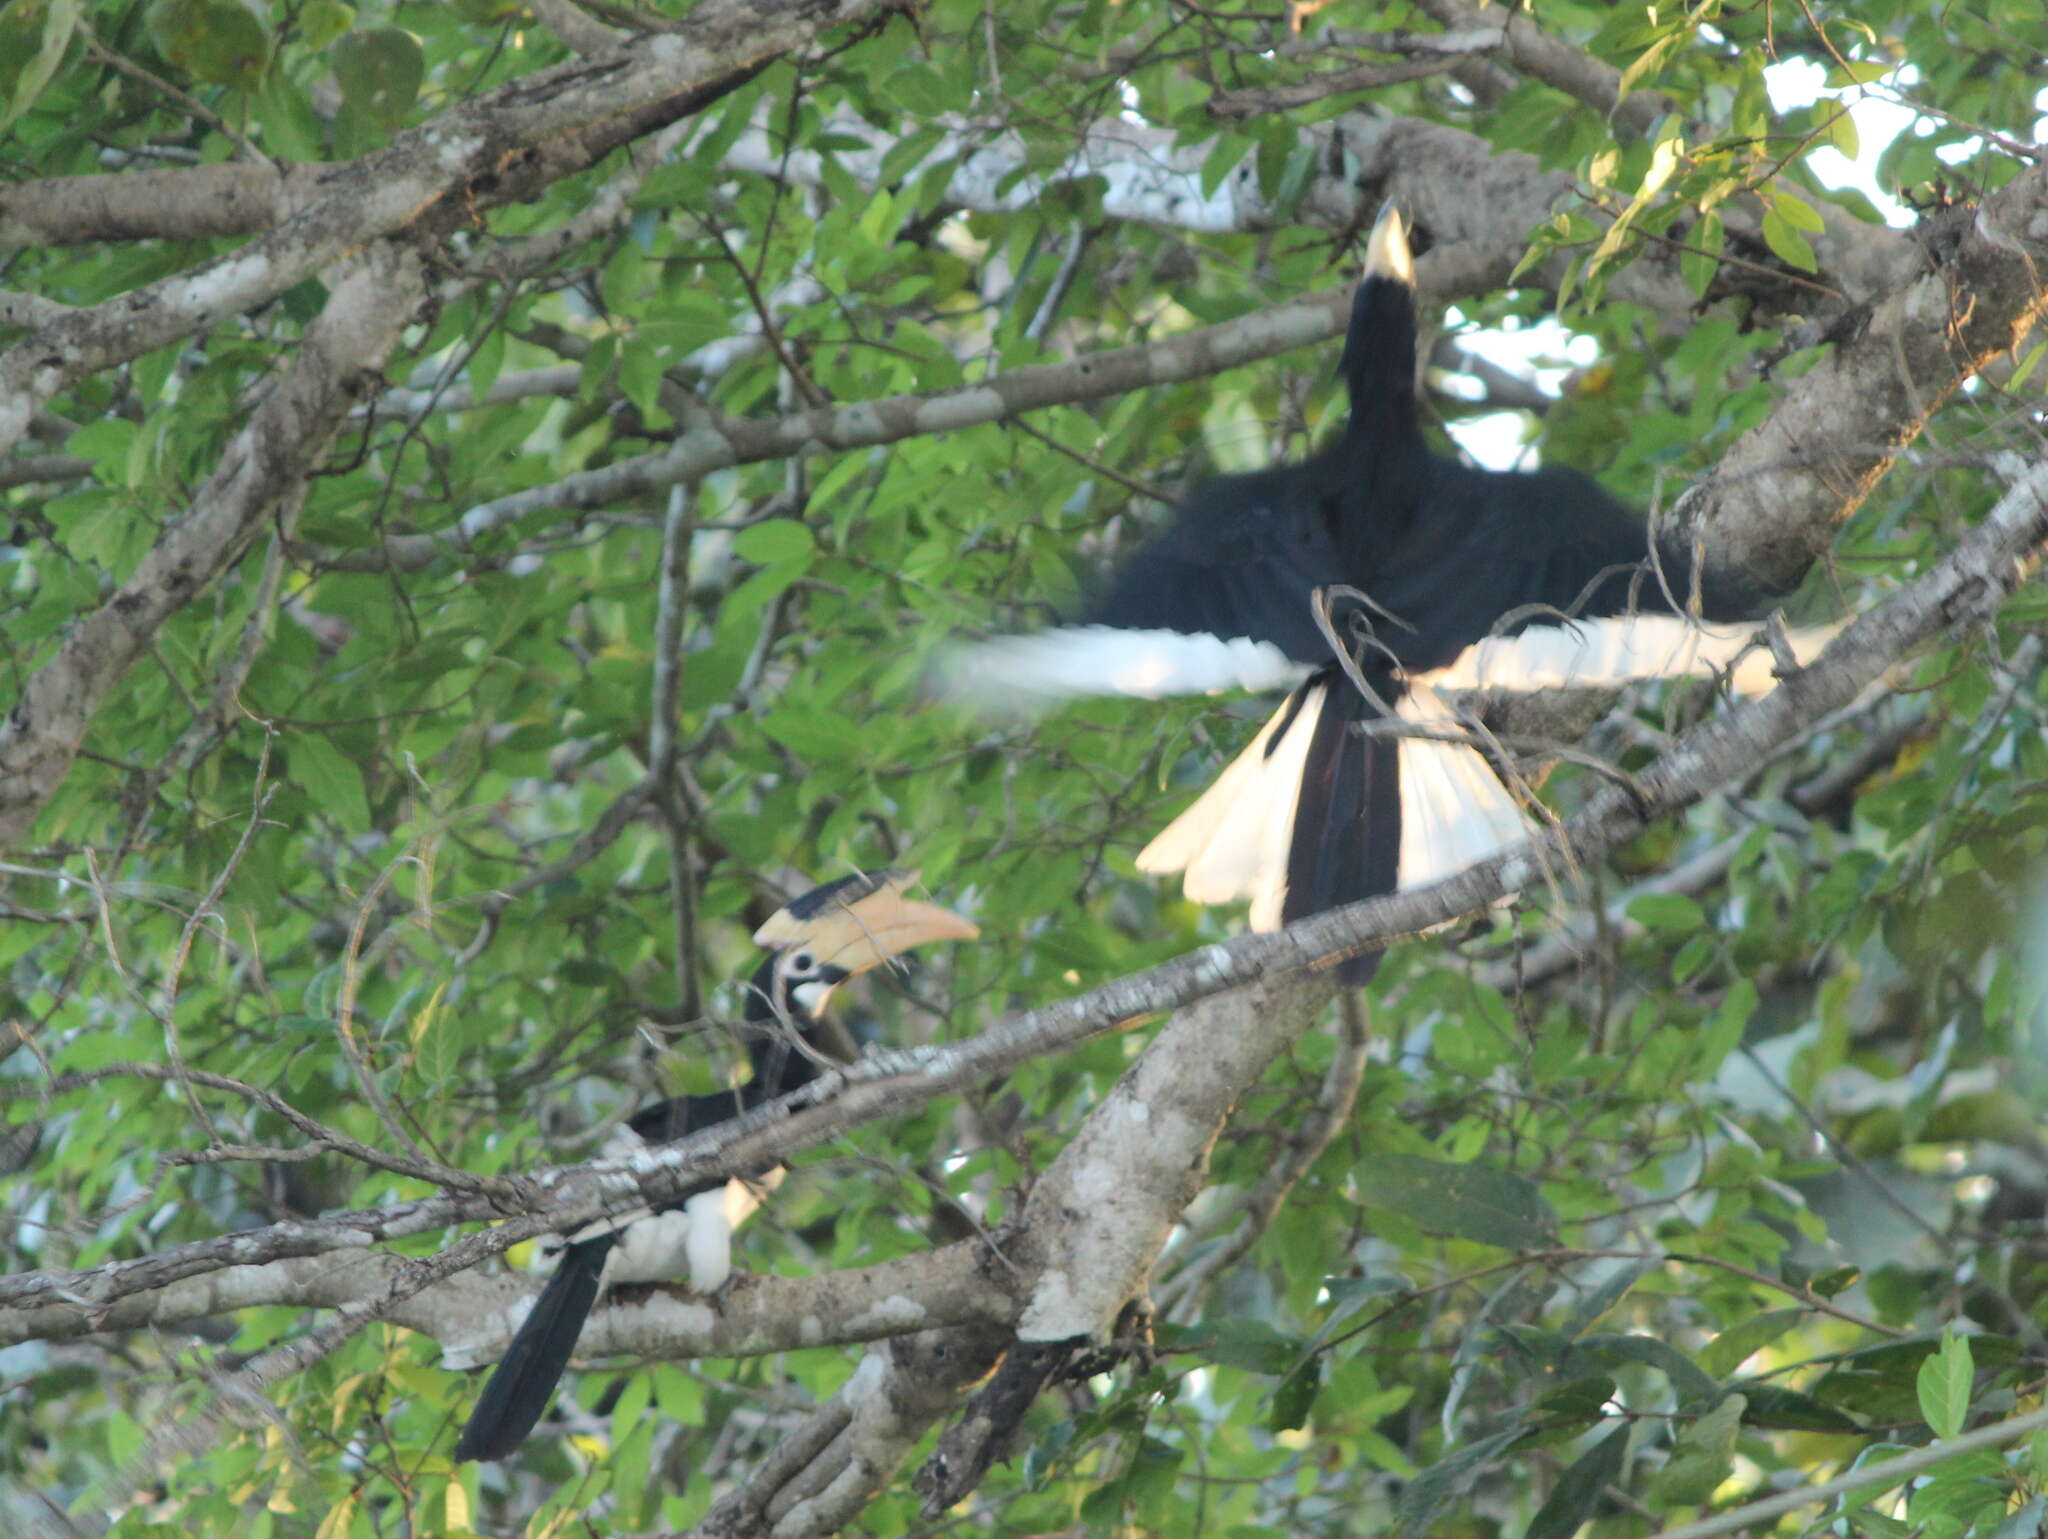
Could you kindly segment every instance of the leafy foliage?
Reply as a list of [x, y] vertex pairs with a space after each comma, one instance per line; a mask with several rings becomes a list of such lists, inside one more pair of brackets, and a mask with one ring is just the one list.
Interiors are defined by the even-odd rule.
[[[883, 1041], [959, 1034], [1234, 931], [1134, 872], [1130, 855], [1246, 735], [1227, 706], [1080, 704], [1041, 724], [981, 724], [922, 700], [919, 679], [948, 633], [1033, 623], [1145, 526], [1147, 488], [1302, 451], [1338, 412], [1327, 351], [864, 449], [727, 464], [689, 491], [637, 482], [581, 503], [532, 493], [719, 425], [951, 387], [1241, 317], [1341, 278], [1350, 237], [1311, 216], [1300, 124], [1364, 106], [1457, 125], [1576, 176], [1586, 202], [1531, 232], [1530, 259], [1573, 254], [1557, 292], [1500, 291], [1461, 307], [1475, 333], [1561, 312], [1602, 358], [1544, 418], [1541, 448], [1649, 505], [1762, 419], [1812, 340], [1746, 286], [1815, 270], [1821, 212], [1869, 213], [1815, 174], [1820, 149], [1854, 150], [1856, 93], [1903, 89], [1930, 109], [1880, 157], [1881, 180], [1929, 205], [2003, 184], [2033, 120], [2038, 9], [2017, 0], [1810, 9], [1540, 6], [1539, 24], [1671, 108], [1640, 135], [1526, 74], [1484, 99], [1442, 74], [1219, 123], [1211, 95], [1301, 80], [1318, 62], [1251, 15], [1176, 4], [935, 4], [783, 63], [710, 106], [658, 165], [617, 155], [463, 231], [441, 255], [449, 280], [297, 513], [169, 624], [101, 710], [0, 897], [1, 1255], [8, 1271], [89, 1266], [288, 1217], [422, 1197], [424, 1182], [319, 1150], [262, 1105], [178, 1077], [228, 1074], [353, 1139], [490, 1174], [565, 1160], [651, 1086], [702, 1091], [726, 1080], [749, 929], [797, 877], [912, 863], [985, 934], [863, 1005]], [[1354, 1111], [1241, 1262], [1179, 1295], [1155, 1356], [1047, 1396], [970, 1518], [987, 1533], [1620, 1535], [1889, 1456], [2037, 1405], [2048, 1316], [2042, 985], [2020, 945], [2041, 919], [2048, 760], [2036, 590], [1990, 636], [1960, 635], [1913, 664], [1901, 690], [1825, 727], [1718, 805], [1457, 935], [1400, 947], [1370, 1001], [1377, 1048]], [[307, 1328], [285, 1307], [0, 1351], [0, 1524], [106, 1513], [114, 1535], [643, 1534], [687, 1527], [853, 1367], [851, 1348], [728, 1364], [649, 1363], [572, 1378], [570, 1428], [497, 1471], [448, 1463], [474, 1387], [425, 1337], [378, 1324], [295, 1376], [263, 1418], [222, 1421], [210, 1376]], [[0, 12], [0, 147], [16, 180], [221, 164], [246, 140], [285, 163], [354, 157], [569, 55], [521, 6], [165, 0], [97, 8], [16, 0]], [[57, 465], [1, 486], [0, 638], [16, 689], [174, 522], [327, 296], [312, 280], [274, 303], [78, 383], [37, 424]], [[1137, 1051], [1125, 1036], [1022, 1070], [1004, 1089], [887, 1123], [807, 1158], [740, 1246], [751, 1270], [824, 1270], [921, 1250], [959, 1217], [998, 1222]], [[1848, 524], [1804, 606], [1852, 603], [1916, 571], [1989, 505], [1983, 458], [2036, 429], [2038, 352], [1939, 418], [1940, 456], [1891, 476]], [[1877, 1539], [2030, 1532], [2048, 1489], [2048, 1437], [1802, 1514]], [[1339, 1061], [1337, 1036], [1315, 1033], [1242, 1109], [1158, 1288], [1225, 1239]], [[1269, 228], [1218, 232], [1177, 205], [1119, 203], [1143, 155], [1071, 175], [1081, 135], [1135, 124], [1205, 146], [1200, 195], [1248, 182], [1276, 209]], [[238, 247], [227, 237], [17, 250], [6, 287], [88, 307]], [[689, 550], [673, 728], [686, 795], [584, 842], [647, 774], [664, 527]], [[1561, 977], [1518, 976], [1558, 909], [1578, 911], [1717, 849], [1722, 873], [1693, 890], [1636, 895]], [[1697, 317], [1613, 298], [1632, 262], [1681, 236]], [[1586, 746], [1631, 769], [1698, 698], [1634, 701]], [[1808, 60], [1845, 96], [1774, 114], [1765, 64]], [[575, 229], [545, 264], [501, 281], [479, 252]], [[189, 1459], [138, 1469], [148, 1430], [202, 1426]], [[1428, 27], [1419, 15], [1342, 0], [1317, 25]], [[901, 1488], [868, 1509], [874, 1533], [931, 1532]], [[1809, 805], [1801, 794], [1869, 750], [1866, 774]], [[1723, 214], [1755, 212], [1765, 249], [1734, 248]], [[1566, 765], [1548, 795], [1569, 807], [1597, 778]], [[574, 225], [613, 192], [622, 218]]]

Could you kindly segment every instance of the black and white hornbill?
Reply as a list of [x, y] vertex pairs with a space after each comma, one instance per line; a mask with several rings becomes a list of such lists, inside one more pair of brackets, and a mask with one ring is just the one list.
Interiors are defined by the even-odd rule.
[[[820, 1072], [817, 1032], [826, 1003], [837, 985], [928, 941], [976, 938], [977, 926], [950, 911], [905, 897], [917, 873], [887, 870], [829, 882], [794, 899], [755, 931], [755, 942], [770, 949], [748, 985], [744, 1007], [752, 1077], [731, 1091], [666, 1099], [638, 1110], [607, 1146], [608, 1155], [676, 1139], [730, 1118], [807, 1083]], [[562, 1237], [556, 1268], [493, 1373], [456, 1445], [457, 1460], [504, 1458], [518, 1446], [542, 1415], [601, 1290], [620, 1283], [682, 1281], [695, 1293], [716, 1293], [731, 1273], [731, 1233], [783, 1179], [778, 1165], [748, 1177], [686, 1189], [657, 1212], [644, 1208], [606, 1216]]]
[[[1387, 709], [1410, 725], [1455, 726], [1440, 689], [1538, 689], [1717, 671], [1753, 647], [1753, 628], [1701, 624], [1751, 613], [1750, 593], [1705, 568], [1678, 539], [1652, 538], [1643, 523], [1583, 474], [1563, 467], [1511, 473], [1472, 469], [1427, 449], [1414, 390], [1417, 336], [1412, 257], [1401, 217], [1390, 205], [1373, 228], [1341, 358], [1350, 416], [1341, 436], [1306, 462], [1211, 478], [1194, 489], [1166, 528], [1122, 567], [1083, 624], [954, 648], [939, 667], [939, 689], [968, 703], [1001, 709], [1091, 693], [1139, 696], [1287, 688], [1289, 696], [1248, 748], [1136, 858], [1143, 872], [1183, 872], [1187, 897], [1206, 904], [1248, 899], [1255, 930], [1449, 874], [1525, 836], [1519, 802], [1476, 750], [1459, 743], [1357, 731]], [[1333, 641], [1350, 649], [1377, 702], [1345, 677]], [[1734, 675], [1737, 687], [1768, 688], [1768, 660]], [[1376, 961], [1361, 957], [1347, 971], [1362, 983]]]

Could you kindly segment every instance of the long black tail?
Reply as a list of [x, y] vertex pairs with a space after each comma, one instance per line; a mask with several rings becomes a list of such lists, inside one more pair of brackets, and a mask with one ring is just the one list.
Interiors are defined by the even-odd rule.
[[505, 1457], [517, 1448], [544, 1413], [598, 1294], [605, 1261], [616, 1235], [603, 1234], [568, 1247], [540, 1296], [498, 1363], [456, 1445], [456, 1460], [493, 1460]]
[[[1355, 729], [1361, 723], [1379, 719], [1379, 711], [1333, 668], [1323, 687], [1323, 701], [1313, 723], [1290, 840], [1282, 923], [1397, 889], [1403, 836], [1398, 737], [1363, 734]], [[1380, 960], [1377, 948], [1343, 963], [1342, 978], [1355, 987], [1371, 980]]]

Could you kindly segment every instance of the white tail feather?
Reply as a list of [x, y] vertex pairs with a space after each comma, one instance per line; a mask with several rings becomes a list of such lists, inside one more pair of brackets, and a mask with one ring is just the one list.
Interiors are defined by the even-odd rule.
[[1294, 686], [1310, 671], [1268, 642], [1162, 630], [1135, 631], [1083, 625], [951, 646], [942, 655], [932, 675], [932, 692], [991, 713], [1044, 710], [1063, 698], [1114, 695], [1148, 698], [1238, 690], [1257, 691]]
[[[1664, 678], [1717, 673], [1735, 664], [1729, 683], [1738, 693], [1766, 693], [1775, 684], [1772, 655], [1757, 640], [1757, 625], [1706, 625], [1682, 616], [1632, 615], [1530, 627], [1512, 636], [1491, 636], [1471, 646], [1447, 667], [1421, 676], [1438, 689], [1460, 690], [1494, 688], [1522, 691], [1550, 688], [1616, 685], [1638, 678]], [[1788, 630], [1793, 651], [1803, 663], [1834, 634], [1834, 628]]]
[[[1724, 673], [1738, 693], [1763, 693], [1775, 684], [1771, 652], [1756, 643], [1756, 626], [1708, 626], [1674, 616], [1629, 616], [1530, 628], [1513, 637], [1492, 637], [1468, 649], [1450, 667], [1412, 678], [1396, 708], [1397, 719], [1413, 725], [1463, 731], [1439, 690], [1599, 687], [1636, 679]], [[1190, 900], [1210, 905], [1249, 898], [1253, 930], [1278, 928], [1302, 773], [1327, 686], [1315, 685], [1278, 744], [1267, 751], [1287, 708], [1283, 706], [1197, 800], [1138, 854], [1137, 869], [1157, 875], [1185, 871], [1184, 890]], [[1521, 842], [1531, 830], [1519, 803], [1479, 751], [1461, 742], [1402, 737], [1398, 756], [1402, 827], [1397, 885], [1405, 889], [1441, 879]], [[1803, 662], [1816, 653], [1839, 627], [1789, 631], [1794, 654]]]
[[[1517, 801], [1479, 752], [1465, 744], [1419, 738], [1401, 738], [1399, 752], [1402, 829], [1398, 886], [1408, 888], [1441, 879], [1523, 840], [1529, 829]], [[1462, 730], [1434, 689], [1414, 685], [1396, 706], [1397, 719], [1411, 724], [1451, 730]]]
[[1284, 704], [1194, 804], [1150, 842], [1136, 859], [1137, 869], [1157, 875], [1184, 870], [1184, 891], [1189, 900], [1210, 905], [1248, 898], [1252, 904], [1250, 922], [1253, 930], [1277, 929], [1286, 893], [1286, 873], [1294, 817], [1308, 750], [1326, 694], [1326, 685], [1313, 686], [1269, 757], [1267, 749], [1288, 708]]

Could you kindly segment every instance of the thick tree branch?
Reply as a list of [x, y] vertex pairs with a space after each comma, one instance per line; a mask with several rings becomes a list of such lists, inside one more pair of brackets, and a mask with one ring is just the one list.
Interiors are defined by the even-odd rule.
[[170, 526], [112, 598], [75, 625], [55, 655], [32, 676], [0, 729], [0, 847], [22, 838], [65, 774], [99, 706], [167, 620], [230, 567], [256, 533], [272, 520], [288, 536], [310, 474], [338, 430], [350, 406], [367, 392], [423, 289], [420, 263], [412, 253], [384, 246], [367, 252], [335, 285], [328, 306], [308, 330], [286, 374], [263, 399], [185, 515]]
[[1741, 555], [1747, 569], [1763, 579], [1789, 588], [1827, 545], [1837, 523], [1855, 509], [1896, 456], [1965, 380], [2024, 341], [2048, 307], [2048, 168], [2023, 172], [1973, 210], [1960, 209], [1927, 232], [1925, 253], [1850, 321], [1825, 358], [1784, 390], [1767, 419], [1736, 442], [1710, 476], [1688, 493], [1683, 509]]
[[822, 1539], [841, 1530], [884, 1488], [931, 1425], [952, 1408], [960, 1393], [980, 1379], [1001, 1352], [1004, 1334], [988, 1325], [911, 1334], [871, 1349], [848, 1382], [777, 1447], [740, 1489], [720, 1501], [688, 1539]]
[[[1206, 999], [1177, 1012], [1033, 1186], [1019, 1231], [1003, 1248], [1011, 1267], [1003, 1279], [1021, 1298], [1016, 1340], [1025, 1347], [1102, 1341], [1125, 1304], [1141, 1294], [1174, 1225], [1206, 1181], [1211, 1147], [1238, 1101], [1309, 1025], [1337, 988], [1333, 974], [1293, 973], [1265, 978], [1239, 992]], [[1044, 1380], [1041, 1371], [1014, 1396], [1001, 1394], [1007, 1362], [992, 1385], [944, 1437], [916, 1479], [929, 1516], [966, 1497], [1005, 1450], [1015, 1424]]]
[[[714, 1305], [675, 1288], [634, 1289], [594, 1310], [581, 1336], [581, 1357], [738, 1357], [883, 1338], [910, 1330], [1010, 1320], [1015, 1300], [987, 1276], [987, 1256], [978, 1244], [965, 1242], [864, 1267], [792, 1277], [737, 1273]], [[130, 1297], [93, 1314], [66, 1303], [0, 1313], [0, 1347], [31, 1340], [65, 1340], [110, 1331], [175, 1327], [253, 1307], [340, 1308], [360, 1301], [398, 1279], [411, 1263], [387, 1251], [359, 1247], [257, 1265], [235, 1266]], [[543, 1279], [522, 1273], [455, 1275], [395, 1304], [386, 1319], [440, 1341], [444, 1366], [459, 1369], [494, 1360]]]
[[[470, 218], [475, 204], [528, 197], [559, 178], [585, 168], [616, 146], [687, 114], [826, 28], [888, 9], [897, 0], [790, 0], [772, 6], [710, 0], [692, 12], [682, 32], [636, 38], [597, 56], [527, 76], [455, 107], [379, 152], [322, 174], [313, 197], [272, 230], [233, 254], [52, 322], [0, 355], [0, 451], [11, 447], [28, 428], [34, 409], [78, 379], [210, 327], [286, 291], [357, 247], [406, 227], [439, 207], [440, 222], [451, 229]], [[304, 192], [305, 183], [288, 179], [283, 190]]]
[[[1297, 1184], [1349, 1122], [1367, 1060], [1369, 1037], [1364, 993], [1339, 994], [1336, 1027], [1337, 1047], [1312, 1106], [1296, 1127], [1289, 1128], [1274, 1153], [1274, 1163], [1259, 1180], [1234, 1193], [1228, 1202], [1208, 1209], [1176, 1239], [1166, 1259], [1172, 1274], [1152, 1288], [1152, 1306], [1157, 1317], [1193, 1318], [1209, 1285], [1246, 1255], [1271, 1225]], [[1216, 1237], [1225, 1222], [1235, 1225], [1227, 1235]]]
[[1675, 112], [1672, 102], [1660, 93], [1641, 91], [1623, 96], [1620, 72], [1539, 28], [1525, 13], [1507, 7], [1463, 4], [1461, 0], [1418, 0], [1418, 7], [1448, 31], [1463, 34], [1486, 28], [1496, 35], [1502, 60], [1594, 109], [1638, 138], [1649, 133], [1659, 120]]

